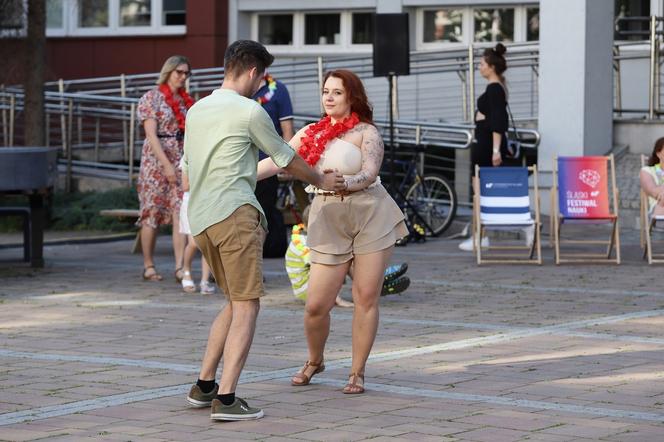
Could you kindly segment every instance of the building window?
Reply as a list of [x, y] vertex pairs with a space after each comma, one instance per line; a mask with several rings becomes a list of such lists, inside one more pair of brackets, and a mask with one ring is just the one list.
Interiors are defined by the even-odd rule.
[[473, 11], [474, 19], [474, 40], [477, 42], [510, 42], [514, 41], [514, 9], [504, 8], [490, 9], [476, 9]]
[[370, 13], [352, 13], [352, 44], [373, 44], [374, 24], [374, 14]]
[[293, 45], [293, 17], [292, 13], [287, 15], [259, 15], [258, 28], [259, 34], [258, 39], [260, 43], [267, 45]]
[[1, 3], [3, 9], [0, 15], [0, 28], [11, 30], [20, 30], [24, 28], [26, 10], [24, 0], [9, 0]]
[[120, 9], [120, 26], [151, 26], [151, 0], [121, 0], [119, 5]]
[[180, 35], [186, 33], [186, 0], [45, 0], [47, 17], [47, 37], [82, 36], [96, 36], [103, 37], [141, 35]]
[[539, 8], [527, 8], [527, 20], [526, 27], [527, 25], [526, 33], [526, 37], [527, 41], [539, 41], [540, 21], [540, 13]]
[[340, 28], [340, 14], [305, 14], [305, 45], [338, 45], [341, 43]]
[[109, 27], [109, 9], [108, 0], [78, 0], [78, 23], [80, 27], [84, 28], [105, 27]]
[[423, 14], [423, 43], [444, 42], [463, 42], [463, 10], [457, 9], [439, 9], [437, 10], [425, 10]]
[[616, 20], [615, 34], [614, 37], [617, 40], [645, 40], [649, 39], [648, 31], [650, 26], [648, 20], [640, 21], [619, 21], [623, 18], [636, 17], [650, 17], [650, 0], [615, 0], [615, 7], [614, 12]]
[[162, 15], [162, 25], [166, 26], [177, 25], [186, 25], [186, 0], [164, 0], [163, 4]]
[[47, 0], [46, 7], [46, 13], [47, 17], [46, 22], [46, 27], [50, 29], [64, 29], [64, 21], [63, 14], [64, 10], [63, 5], [63, 0]]

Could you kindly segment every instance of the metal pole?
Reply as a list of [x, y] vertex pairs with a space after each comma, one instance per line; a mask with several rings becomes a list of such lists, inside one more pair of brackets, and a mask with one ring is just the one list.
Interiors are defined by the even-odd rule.
[[[61, 141], [63, 149], [63, 154], [64, 152], [66, 155], [67, 145], [66, 139], [67, 141], [66, 119], [64, 99], [62, 97], [60, 102], [61, 110], [60, 120], [61, 130]], [[58, 83], [59, 94], [64, 94], [64, 80], [59, 78]]]
[[468, 49], [468, 73], [469, 95], [469, 108], [470, 110], [469, 121], [474, 121], [475, 109], [475, 92], [474, 69], [474, 48], [472, 42]]
[[650, 68], [649, 91], [649, 106], [648, 115], [650, 120], [654, 119], [655, 113], [655, 78], [657, 69], [656, 66], [656, 17], [651, 15], [650, 26]]
[[78, 113], [77, 120], [77, 128], [78, 142], [79, 146], [82, 145], [83, 141], [83, 131], [82, 124], [83, 126], [82, 116], [80, 112], [80, 104], [78, 104], [77, 107], [77, 115]]
[[100, 126], [100, 117], [96, 117], [95, 125], [94, 146], [94, 154], [95, 162], [99, 162], [99, 148]]
[[133, 183], [134, 152], [135, 134], [135, 112], [136, 104], [132, 103], [130, 107], [131, 111], [130, 119], [129, 136], [129, 149], [128, 172], [128, 177], [129, 187], [132, 187]]
[[468, 114], [467, 86], [466, 75], [466, 71], [457, 71], [457, 75], [458, 75], [461, 81], [462, 108], [462, 113], [463, 117], [466, 121], [470, 121]]
[[[424, 173], [424, 152], [419, 152], [419, 158], [418, 171], [422, 176]], [[415, 129], [415, 144], [416, 146], [420, 145], [421, 139], [421, 126], [417, 125]]]
[[[655, 32], [655, 47], [656, 45], [655, 54], [655, 74], [654, 78], [655, 86], [655, 110], [657, 114], [661, 110], [660, 105], [661, 80], [660, 75], [661, 70], [660, 61], [660, 39], [659, 35]], [[657, 21], [655, 20], [653, 25], [657, 26]]]
[[3, 143], [4, 147], [8, 145], [8, 138], [7, 117], [7, 110], [5, 105], [6, 103], [6, 95], [5, 88], [4, 84], [0, 85], [0, 89], [2, 97], [2, 123]]
[[614, 46], [614, 59], [615, 81], [615, 105], [619, 115], [622, 116], [622, 98], [621, 75], [620, 50], [619, 46]]
[[319, 97], [320, 109], [320, 113], [322, 114], [324, 113], [324, 109], [322, 101], [320, 98], [322, 93], [323, 87], [323, 60], [322, 56], [318, 56], [317, 59], [318, 84], [319, 85], [318, 92], [317, 96]]
[[399, 96], [398, 89], [398, 78], [396, 75], [392, 77], [393, 87], [392, 91], [393, 97], [392, 101], [391, 101], [393, 108], [393, 114], [395, 119], [399, 119], [399, 113], [398, 100]]
[[8, 142], [9, 147], [12, 147], [14, 142], [14, 131], [15, 117], [15, 113], [16, 99], [15, 94], [11, 94], [10, 97], [9, 123], [9, 144]]
[[46, 147], [50, 147], [50, 114], [49, 112], [45, 112], [45, 143]]
[[[123, 159], [126, 160], [128, 155], [128, 146], [127, 125], [126, 120], [123, 119], [122, 122], [123, 142], [124, 146], [123, 155]], [[126, 98], [126, 82], [125, 73], [120, 75], [121, 97]], [[122, 111], [126, 111], [126, 108], [123, 104]]]
[[395, 192], [395, 169], [396, 151], [394, 139], [394, 96], [393, 92], [394, 84], [394, 74], [388, 74], [389, 90], [389, 95], [390, 99], [389, 108], [389, 124], [390, 146], [390, 178], [389, 182], [390, 192]]
[[66, 182], [65, 184], [67, 193], [71, 192], [72, 188], [72, 157], [71, 134], [72, 129], [73, 109], [73, 100], [69, 98], [68, 103], [68, 108], [67, 135], [66, 148], [67, 146], [66, 155], [67, 162], [66, 169]]

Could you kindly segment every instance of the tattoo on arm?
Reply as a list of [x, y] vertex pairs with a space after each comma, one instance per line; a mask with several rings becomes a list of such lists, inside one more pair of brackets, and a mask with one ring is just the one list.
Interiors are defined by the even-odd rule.
[[346, 179], [348, 186], [347, 190], [352, 191], [361, 190], [374, 183], [380, 171], [384, 153], [384, 145], [381, 137], [377, 130], [374, 126], [362, 126], [364, 132], [361, 146], [362, 160], [362, 164], [360, 172]]

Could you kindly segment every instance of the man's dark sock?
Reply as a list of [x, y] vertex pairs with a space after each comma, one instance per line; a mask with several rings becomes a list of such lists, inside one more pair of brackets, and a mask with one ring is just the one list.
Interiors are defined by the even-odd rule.
[[233, 392], [234, 393], [222, 394], [217, 395], [217, 399], [220, 400], [223, 405], [232, 405], [235, 400], [235, 393]]
[[199, 379], [198, 378], [197, 384], [203, 393], [211, 393], [215, 386], [215, 379], [207, 381]]

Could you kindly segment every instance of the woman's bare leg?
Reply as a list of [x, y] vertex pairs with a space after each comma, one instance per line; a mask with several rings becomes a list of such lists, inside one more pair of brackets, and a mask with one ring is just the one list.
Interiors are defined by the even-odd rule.
[[355, 274], [353, 281], [353, 288], [354, 310], [352, 329], [352, 362], [351, 373], [363, 374], [367, 360], [375, 339], [379, 320], [379, 300], [384, 277], [384, 272], [391, 258], [393, 247], [378, 252], [364, 255], [356, 255], [354, 260]]
[[140, 234], [142, 253], [143, 253], [144, 265], [146, 268], [154, 265], [154, 260], [153, 258], [156, 241], [156, 229], [146, 225], [141, 226], [141, 236]]
[[173, 247], [175, 262], [175, 269], [181, 269], [183, 266], [184, 253], [186, 245], [186, 235], [180, 233], [179, 213], [173, 215], [172, 220], [172, 237]]
[[[338, 265], [312, 264], [307, 293], [308, 292], [304, 318], [304, 328], [308, 346], [309, 362], [318, 363], [323, 360], [324, 348], [329, 333], [330, 323], [330, 312], [335, 304], [336, 297], [342, 285], [350, 263], [350, 262]], [[309, 377], [317, 367], [309, 367], [306, 373]]]

